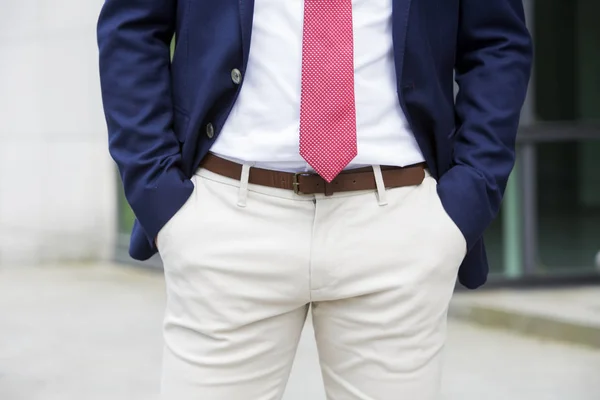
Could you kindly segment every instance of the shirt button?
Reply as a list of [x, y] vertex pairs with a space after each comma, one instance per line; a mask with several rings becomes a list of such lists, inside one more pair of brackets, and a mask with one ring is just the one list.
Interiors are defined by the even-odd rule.
[[240, 84], [242, 79], [242, 75], [239, 69], [236, 68], [231, 71], [231, 76], [233, 83], [237, 84], [236, 85]]
[[214, 127], [212, 123], [208, 123], [206, 126], [206, 134], [208, 138], [212, 139], [214, 136]]

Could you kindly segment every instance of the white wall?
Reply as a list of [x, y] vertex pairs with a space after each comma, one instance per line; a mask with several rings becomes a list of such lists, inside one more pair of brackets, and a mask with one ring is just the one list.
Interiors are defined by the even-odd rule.
[[97, 50], [94, 27], [103, 0], [0, 0], [0, 264], [28, 264], [61, 261], [111, 258], [116, 229], [116, 179], [114, 167], [107, 150], [106, 129], [101, 107], [97, 66]]

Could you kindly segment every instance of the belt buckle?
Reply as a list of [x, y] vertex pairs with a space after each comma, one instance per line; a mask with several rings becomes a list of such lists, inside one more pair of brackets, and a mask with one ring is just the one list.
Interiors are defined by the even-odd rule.
[[293, 180], [292, 184], [293, 188], [293, 192], [296, 194], [302, 194], [300, 191], [300, 186], [299, 177], [302, 176], [307, 177], [312, 175], [311, 173], [303, 172], [298, 172], [293, 175]]

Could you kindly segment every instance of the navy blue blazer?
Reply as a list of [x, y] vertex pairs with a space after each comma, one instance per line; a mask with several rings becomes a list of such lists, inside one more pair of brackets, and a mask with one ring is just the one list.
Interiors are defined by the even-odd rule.
[[[137, 217], [131, 237], [130, 256], [143, 261], [157, 252], [154, 239], [161, 228], [181, 207], [193, 191], [191, 177], [217, 137], [240, 91], [240, 86], [232, 82], [231, 71], [237, 67], [243, 74], [246, 70], [251, 36], [254, 0], [105, 0], [98, 24], [99, 61], [103, 101], [108, 128], [110, 153], [118, 165], [127, 199]], [[459, 281], [468, 288], [476, 288], [486, 281], [488, 267], [482, 235], [499, 210], [508, 177], [514, 164], [517, 127], [529, 80], [532, 58], [532, 43], [525, 22], [522, 0], [393, 0], [393, 32], [398, 98], [433, 176], [438, 180], [438, 192], [446, 211], [463, 233], [468, 246], [468, 253], [459, 271]], [[172, 63], [170, 59], [170, 43], [174, 33], [177, 40]], [[454, 77], [460, 89], [455, 100], [453, 87]], [[207, 134], [207, 124], [212, 124], [215, 134]]]

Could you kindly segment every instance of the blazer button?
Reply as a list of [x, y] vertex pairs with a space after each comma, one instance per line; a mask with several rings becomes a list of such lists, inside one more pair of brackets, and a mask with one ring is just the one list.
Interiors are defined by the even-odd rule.
[[214, 136], [214, 127], [212, 123], [208, 123], [206, 126], [206, 134], [208, 138], [212, 139]]
[[234, 84], [238, 85], [240, 84], [242, 79], [242, 75], [239, 69], [236, 68], [231, 71], [231, 78]]

